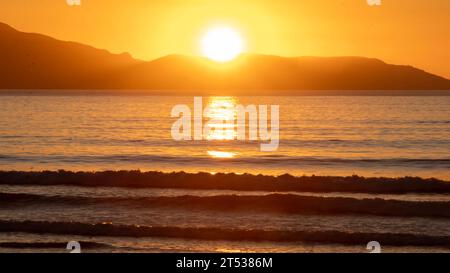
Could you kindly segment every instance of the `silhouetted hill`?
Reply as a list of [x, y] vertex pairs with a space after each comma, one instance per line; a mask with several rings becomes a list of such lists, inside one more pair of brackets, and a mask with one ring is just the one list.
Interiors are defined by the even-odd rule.
[[164, 94], [246, 94], [283, 95], [326, 94], [389, 95], [414, 94], [428, 95], [437, 94], [450, 94], [450, 81], [446, 79], [409, 66], [387, 64], [379, 60], [359, 57], [311, 57], [289, 58], [265, 55], [244, 54], [229, 64], [217, 64], [205, 58], [176, 55], [172, 55], [148, 62], [133, 59], [129, 54], [112, 54], [107, 51], [72, 42], [60, 41], [43, 35], [20, 32], [0, 22], [0, 89], [78, 89], [159, 90], [144, 92]]
[[110, 73], [116, 73], [118, 69], [123, 69], [140, 63], [127, 54], [115, 55], [103, 50], [96, 49], [92, 47], [72, 42], [64, 42], [39, 34], [32, 34], [19, 32], [4, 24], [0, 24], [0, 57], [1, 61], [0, 66], [0, 88], [11, 88], [15, 89], [19, 88], [28, 89], [50, 88], [54, 89], [61, 88], [102, 88], [105, 82], [107, 82]]

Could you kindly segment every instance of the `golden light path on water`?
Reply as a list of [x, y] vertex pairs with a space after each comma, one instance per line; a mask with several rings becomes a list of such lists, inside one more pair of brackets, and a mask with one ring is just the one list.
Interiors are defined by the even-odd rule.
[[208, 155], [209, 155], [215, 158], [232, 158], [237, 154], [232, 152], [215, 151], [207, 151]]
[[[237, 118], [236, 107], [238, 101], [236, 97], [210, 97], [206, 109], [205, 116], [208, 120], [206, 125], [208, 132], [205, 138], [209, 141], [231, 141], [235, 140], [237, 135], [236, 128], [236, 116]], [[207, 151], [208, 155], [214, 158], [234, 158], [238, 153], [230, 151]]]

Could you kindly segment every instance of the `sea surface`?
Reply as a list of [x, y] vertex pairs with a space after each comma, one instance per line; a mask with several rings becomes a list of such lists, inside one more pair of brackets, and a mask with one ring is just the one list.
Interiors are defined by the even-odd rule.
[[[235, 118], [234, 105], [280, 105], [279, 149], [272, 152], [260, 152], [260, 141], [235, 141], [235, 126], [214, 131], [203, 141], [174, 141], [171, 136], [171, 126], [178, 119], [170, 116], [174, 105], [186, 104], [194, 110], [193, 97], [124, 96], [0, 96], [0, 171], [34, 171], [49, 170], [92, 171], [119, 170], [207, 172], [212, 174], [227, 172], [275, 175], [287, 173], [298, 176], [305, 175], [388, 177], [402, 177], [407, 176], [450, 180], [450, 97], [203, 97], [203, 104], [213, 109], [213, 115], [228, 120]], [[348, 192], [285, 192], [159, 188], [89, 187], [66, 185], [23, 185], [3, 183], [0, 187], [0, 252], [66, 252], [67, 241], [79, 241], [83, 252], [369, 252], [365, 246], [371, 240], [380, 241], [383, 252], [450, 252], [450, 218], [438, 213], [427, 216], [392, 216], [358, 213], [305, 213], [258, 209], [250, 207], [230, 209], [220, 204], [204, 207], [198, 206], [166, 205], [171, 202], [182, 204], [193, 198], [229, 200], [228, 206], [250, 199], [274, 200], [284, 195], [290, 198], [319, 198], [318, 204], [332, 199], [369, 205], [381, 201], [391, 204], [401, 203], [403, 207], [423, 206], [429, 208], [450, 207], [450, 193], [387, 193], [379, 194]]]
[[0, 165], [2, 170], [112, 170], [131, 169], [167, 171], [260, 173], [277, 175], [285, 173], [296, 175], [358, 175], [375, 177], [384, 176], [392, 177], [407, 176], [433, 177], [450, 180], [450, 97], [207, 97], [203, 98], [203, 107], [208, 106], [216, 111], [210, 115], [226, 119], [233, 119], [236, 115], [231, 108], [236, 105], [279, 105], [280, 113], [279, 149], [272, 152], [260, 152], [260, 141], [245, 141], [229, 140], [235, 136], [236, 128], [230, 127], [215, 131], [204, 141], [173, 141], [170, 128], [177, 119], [170, 116], [174, 105], [185, 104], [194, 112], [193, 97], [119, 96], [0, 96]]

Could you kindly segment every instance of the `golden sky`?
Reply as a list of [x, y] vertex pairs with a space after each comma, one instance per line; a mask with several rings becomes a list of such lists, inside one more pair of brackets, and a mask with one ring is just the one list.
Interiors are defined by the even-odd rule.
[[169, 0], [81, 0], [81, 6], [75, 7], [67, 5], [65, 0], [0, 0], [0, 21], [8, 24], [22, 31], [42, 33], [59, 39], [75, 41], [106, 49], [115, 53], [128, 52], [138, 59], [149, 60], [173, 53], [195, 55], [200, 54], [200, 41], [203, 34], [212, 26], [229, 26], [240, 32], [246, 43], [246, 51], [253, 53], [274, 54], [284, 56], [364, 56], [378, 58], [390, 63], [412, 65], [430, 72], [450, 78], [450, 0], [382, 0], [382, 5], [376, 7], [367, 5], [367, 0]]

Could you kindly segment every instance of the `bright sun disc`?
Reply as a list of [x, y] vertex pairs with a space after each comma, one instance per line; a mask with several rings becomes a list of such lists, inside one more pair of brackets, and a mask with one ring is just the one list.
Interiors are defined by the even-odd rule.
[[203, 38], [201, 42], [202, 51], [203, 55], [215, 61], [220, 62], [225, 62], [230, 61], [238, 56], [243, 50], [243, 42], [241, 38], [238, 33], [234, 30], [230, 28], [222, 27], [224, 28], [215, 28], [207, 32]]

